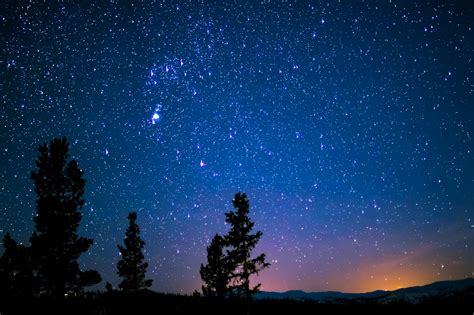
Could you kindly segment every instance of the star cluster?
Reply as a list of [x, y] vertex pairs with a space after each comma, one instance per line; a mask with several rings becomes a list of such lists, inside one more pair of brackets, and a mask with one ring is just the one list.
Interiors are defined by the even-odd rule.
[[71, 141], [71, 153], [86, 174], [86, 201], [80, 233], [94, 239], [94, 245], [81, 259], [82, 265], [97, 269], [105, 280], [116, 284], [117, 245], [122, 241], [128, 212], [137, 211], [155, 291], [188, 293], [200, 288], [199, 265], [205, 261], [205, 250], [215, 232], [225, 232], [224, 213], [230, 210], [233, 193], [241, 190], [249, 195], [252, 217], [263, 236], [257, 250], [265, 252], [272, 266], [259, 277], [264, 290], [338, 290], [354, 292], [393, 288], [473, 276], [474, 165], [472, 155], [473, 103], [473, 33], [474, 7], [467, 2], [433, 3], [422, 1], [157, 1], [61, 2], [35, 1], [5, 1], [0, 4], [1, 41], [0, 174], [0, 238], [7, 231], [26, 244], [33, 229], [34, 193], [30, 175], [39, 144], [64, 135]]

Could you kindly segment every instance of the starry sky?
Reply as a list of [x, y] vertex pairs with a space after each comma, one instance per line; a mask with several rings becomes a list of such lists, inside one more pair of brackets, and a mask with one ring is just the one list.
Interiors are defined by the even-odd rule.
[[440, 280], [472, 277], [474, 272], [474, 180], [473, 141], [474, 97], [473, 37], [474, 6], [467, 1], [269, 1], [135, 1], [114, 0], [106, 1], [4, 1], [0, 5], [0, 96], [0, 238], [9, 230], [14, 238], [28, 245], [35, 211], [33, 184], [30, 177], [39, 144], [66, 135], [71, 143], [71, 153], [85, 173], [86, 191], [80, 234], [94, 239], [94, 245], [81, 258], [82, 267], [98, 269], [104, 280], [117, 286], [116, 263], [119, 258], [117, 244], [122, 242], [129, 212], [137, 211], [154, 291], [189, 293], [201, 288], [199, 265], [206, 261], [206, 247], [214, 234], [228, 231], [223, 214], [232, 209], [231, 201], [235, 192], [246, 191], [251, 203], [251, 216], [263, 236], [255, 253], [265, 252], [272, 266], [258, 277], [263, 290], [281, 291], [296, 289], [309, 291], [332, 290], [358, 292], [418, 285]]

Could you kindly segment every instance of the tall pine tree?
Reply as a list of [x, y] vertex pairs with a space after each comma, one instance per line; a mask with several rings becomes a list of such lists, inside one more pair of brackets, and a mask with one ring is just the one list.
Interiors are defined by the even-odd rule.
[[119, 286], [123, 291], [132, 292], [136, 292], [144, 290], [148, 288], [152, 285], [152, 280], [146, 278], [145, 274], [149, 263], [144, 262], [144, 256], [142, 252], [145, 242], [141, 239], [139, 227], [136, 222], [137, 216], [136, 212], [133, 212], [128, 215], [129, 225], [125, 233], [124, 246], [119, 245], [118, 248], [122, 258], [118, 263], [117, 267], [118, 269], [118, 275], [123, 278], [123, 279]]
[[251, 234], [254, 225], [249, 216], [249, 201], [245, 193], [238, 193], [234, 195], [233, 204], [235, 211], [225, 213], [226, 221], [231, 227], [225, 238], [226, 244], [230, 247], [227, 251], [228, 258], [232, 265], [232, 283], [231, 290], [247, 300], [251, 299], [252, 294], [258, 292], [261, 285], [260, 283], [253, 287], [250, 287], [250, 276], [258, 273], [271, 265], [265, 261], [265, 254], [262, 253], [255, 258], [251, 258], [252, 252], [262, 235], [261, 231]]
[[101, 281], [99, 274], [95, 271], [82, 272], [77, 261], [81, 254], [87, 251], [94, 241], [88, 238], [79, 237], [77, 232], [82, 216], [80, 211], [84, 204], [84, 190], [85, 182], [82, 171], [75, 160], [68, 161], [69, 144], [65, 138], [52, 140], [49, 146], [45, 143], [39, 147], [39, 156], [36, 161], [37, 170], [32, 172], [31, 177], [34, 182], [36, 197], [36, 205], [37, 213], [34, 219], [36, 229], [30, 239], [33, 258], [36, 266], [42, 292], [58, 297], [62, 297], [67, 293], [72, 293], [81, 290], [83, 286], [94, 284]]
[[204, 266], [201, 263], [200, 272], [201, 278], [205, 284], [202, 287], [203, 294], [212, 297], [224, 297], [228, 290], [228, 286], [230, 279], [230, 265], [227, 257], [224, 252], [224, 249], [226, 242], [224, 238], [218, 234], [216, 234], [207, 248], [207, 256], [208, 264]]

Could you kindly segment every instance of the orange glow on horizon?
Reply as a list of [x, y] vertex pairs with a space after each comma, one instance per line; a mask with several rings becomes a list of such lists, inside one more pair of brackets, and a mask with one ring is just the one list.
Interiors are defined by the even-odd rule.
[[456, 270], [446, 271], [445, 267], [428, 262], [418, 261], [412, 257], [401, 256], [403, 257], [393, 257], [382, 262], [376, 263], [365, 263], [361, 262], [359, 266], [345, 266], [328, 274], [323, 275], [324, 279], [315, 283], [313, 278], [303, 278], [298, 281], [302, 286], [296, 287], [288, 286], [288, 279], [279, 276], [279, 273], [271, 270], [265, 272], [256, 280], [262, 283], [261, 290], [266, 291], [284, 292], [291, 290], [302, 290], [307, 292], [330, 291], [338, 291], [348, 293], [361, 293], [370, 292], [378, 290], [386, 290], [391, 291], [403, 288], [424, 285], [439, 281], [459, 279], [464, 279], [470, 275], [457, 274]]

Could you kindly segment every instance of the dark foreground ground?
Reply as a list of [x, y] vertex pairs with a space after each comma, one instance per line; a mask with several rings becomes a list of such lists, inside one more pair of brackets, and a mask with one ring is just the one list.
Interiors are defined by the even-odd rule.
[[61, 301], [48, 298], [7, 298], [3, 297], [0, 301], [0, 315], [17, 314], [99, 314], [103, 315], [124, 314], [259, 314], [380, 314], [467, 314], [472, 315], [474, 311], [474, 290], [469, 290], [453, 296], [432, 298], [415, 305], [400, 301], [382, 305], [375, 301], [370, 300], [356, 301], [334, 301], [324, 304], [311, 301], [283, 300], [257, 300], [250, 303], [238, 300], [221, 300], [209, 299], [197, 296], [168, 295], [151, 292], [147, 292], [137, 295], [125, 294], [121, 292], [113, 292], [98, 294], [89, 294], [83, 297], [70, 297]]

